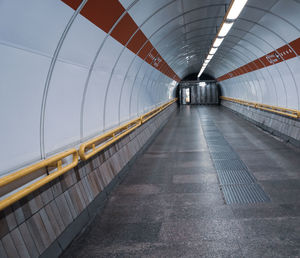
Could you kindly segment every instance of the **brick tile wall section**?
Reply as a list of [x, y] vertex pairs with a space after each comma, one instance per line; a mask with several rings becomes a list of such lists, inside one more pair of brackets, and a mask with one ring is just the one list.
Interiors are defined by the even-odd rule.
[[232, 102], [224, 100], [222, 100], [220, 104], [237, 113], [247, 120], [251, 122], [269, 132], [285, 140], [298, 147], [300, 147], [300, 120], [287, 117], [251, 107]]
[[0, 212], [0, 258], [11, 257], [55, 257], [59, 255], [93, 218], [97, 212], [103, 205], [109, 193], [125, 174], [128, 167], [151, 139], [168, 120], [171, 114], [175, 111], [177, 104], [174, 103], [155, 117], [151, 119], [131, 133], [92, 158], [85, 162], [80, 162], [78, 166], [68, 172], [30, 195], [17, 202], [13, 205]]

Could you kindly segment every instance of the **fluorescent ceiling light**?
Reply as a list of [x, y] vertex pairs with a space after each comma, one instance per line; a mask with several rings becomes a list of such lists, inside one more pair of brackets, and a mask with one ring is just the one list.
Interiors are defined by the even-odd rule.
[[247, 2], [247, 0], [234, 0], [234, 1], [230, 9], [226, 18], [226, 19], [233, 20], [237, 18], [240, 14]]
[[209, 54], [214, 55], [218, 49], [219, 48], [213, 48], [215, 47], [211, 48], [210, 52], [209, 53]]
[[225, 18], [225, 22], [222, 25], [221, 29], [220, 29], [218, 34], [214, 41], [211, 49], [210, 50], [209, 54], [204, 62], [200, 71], [198, 75], [198, 79], [199, 78], [214, 55], [223, 41], [225, 36], [227, 35], [231, 28], [233, 24], [233, 20], [237, 19], [247, 2], [249, 0], [232, 0], [232, 5], [231, 3], [230, 8], [227, 12], [227, 14]]
[[204, 87], [206, 86], [206, 83], [205, 82], [201, 82], [200, 81], [199, 86]]
[[230, 23], [224, 22], [219, 32], [218, 36], [221, 37], [225, 37], [227, 35], [231, 28], [233, 24], [233, 22]]
[[216, 38], [213, 44], [213, 48], [214, 46], [215, 48], [219, 47], [224, 39], [225, 38]]
[[202, 67], [197, 77], [200, 77], [203, 72], [204, 72], [205, 68], [206, 67]]

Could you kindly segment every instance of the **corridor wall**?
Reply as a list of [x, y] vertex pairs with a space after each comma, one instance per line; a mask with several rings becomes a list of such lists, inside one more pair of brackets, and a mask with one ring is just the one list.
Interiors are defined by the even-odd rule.
[[0, 4], [0, 115], [1, 126], [0, 176], [42, 159], [73, 146], [77, 146], [82, 142], [143, 113], [174, 97], [176, 84], [180, 79], [159, 54], [127, 12], [135, 5], [122, 5], [118, 0], [103, 1], [91, 0], [87, 1], [33, 0], [2, 0]]
[[[220, 83], [223, 96], [245, 100], [282, 107], [296, 109], [300, 110], [300, 69], [299, 71], [300, 61], [299, 57], [300, 49], [300, 6], [299, 1], [288, 0], [290, 1], [264, 1], [261, 6], [255, 5], [255, 1], [250, 1], [246, 6], [242, 16], [236, 23], [232, 29], [232, 31], [224, 41], [224, 48], [228, 49], [227, 54], [221, 51], [215, 60], [213, 59], [209, 68], [210, 73], [214, 75]], [[261, 18], [256, 21], [253, 17], [262, 13]]]

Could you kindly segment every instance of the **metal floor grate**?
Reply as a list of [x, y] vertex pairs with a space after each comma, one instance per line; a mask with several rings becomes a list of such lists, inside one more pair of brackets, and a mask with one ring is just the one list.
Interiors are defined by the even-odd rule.
[[206, 133], [210, 132], [214, 132], [218, 131], [216, 127], [208, 126], [202, 126], [203, 131]]
[[215, 167], [217, 171], [232, 171], [243, 170], [247, 171], [247, 167], [246, 166], [241, 160], [237, 159], [233, 160], [232, 159], [230, 160], [214, 160]]
[[225, 160], [238, 159], [238, 157], [236, 153], [232, 151], [224, 152], [222, 151], [214, 152], [213, 151], [210, 153], [213, 160]]
[[222, 134], [217, 130], [215, 130], [211, 131], [205, 132], [205, 136], [209, 138], [215, 137], [219, 137], [224, 138]]
[[248, 171], [242, 170], [240, 171], [229, 171], [217, 172], [220, 184], [222, 185], [237, 184], [250, 184], [255, 183], [255, 179], [254, 178]]
[[228, 143], [216, 126], [206, 120], [204, 125], [202, 123], [202, 128], [211, 157], [216, 169], [219, 181], [224, 197], [226, 204], [245, 204], [263, 202], [270, 202], [269, 198], [260, 186], [256, 182], [255, 177], [248, 171], [247, 167]]
[[229, 146], [226, 140], [222, 137], [209, 137], [205, 136], [206, 141], [211, 145], [227, 145]]
[[221, 187], [223, 191], [224, 197], [227, 204], [253, 203], [267, 202], [271, 201], [270, 200], [261, 187], [257, 184], [245, 184], [241, 185], [225, 185], [221, 186]]
[[212, 135], [205, 135], [206, 140], [208, 141], [217, 143], [220, 142], [224, 144], [224, 143], [227, 144], [228, 144], [224, 138], [225, 137], [222, 137], [219, 133], [218, 135], [216, 134]]
[[233, 151], [231, 147], [227, 145], [210, 145], [208, 142], [207, 144], [208, 146], [210, 151], [213, 152], [231, 152]]

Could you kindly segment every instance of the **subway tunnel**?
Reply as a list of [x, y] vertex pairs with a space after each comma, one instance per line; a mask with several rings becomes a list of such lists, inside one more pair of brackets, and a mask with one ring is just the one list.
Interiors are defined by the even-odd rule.
[[300, 257], [300, 37], [300, 0], [33, 0], [0, 0], [0, 154], [0, 257], [262, 257]]

